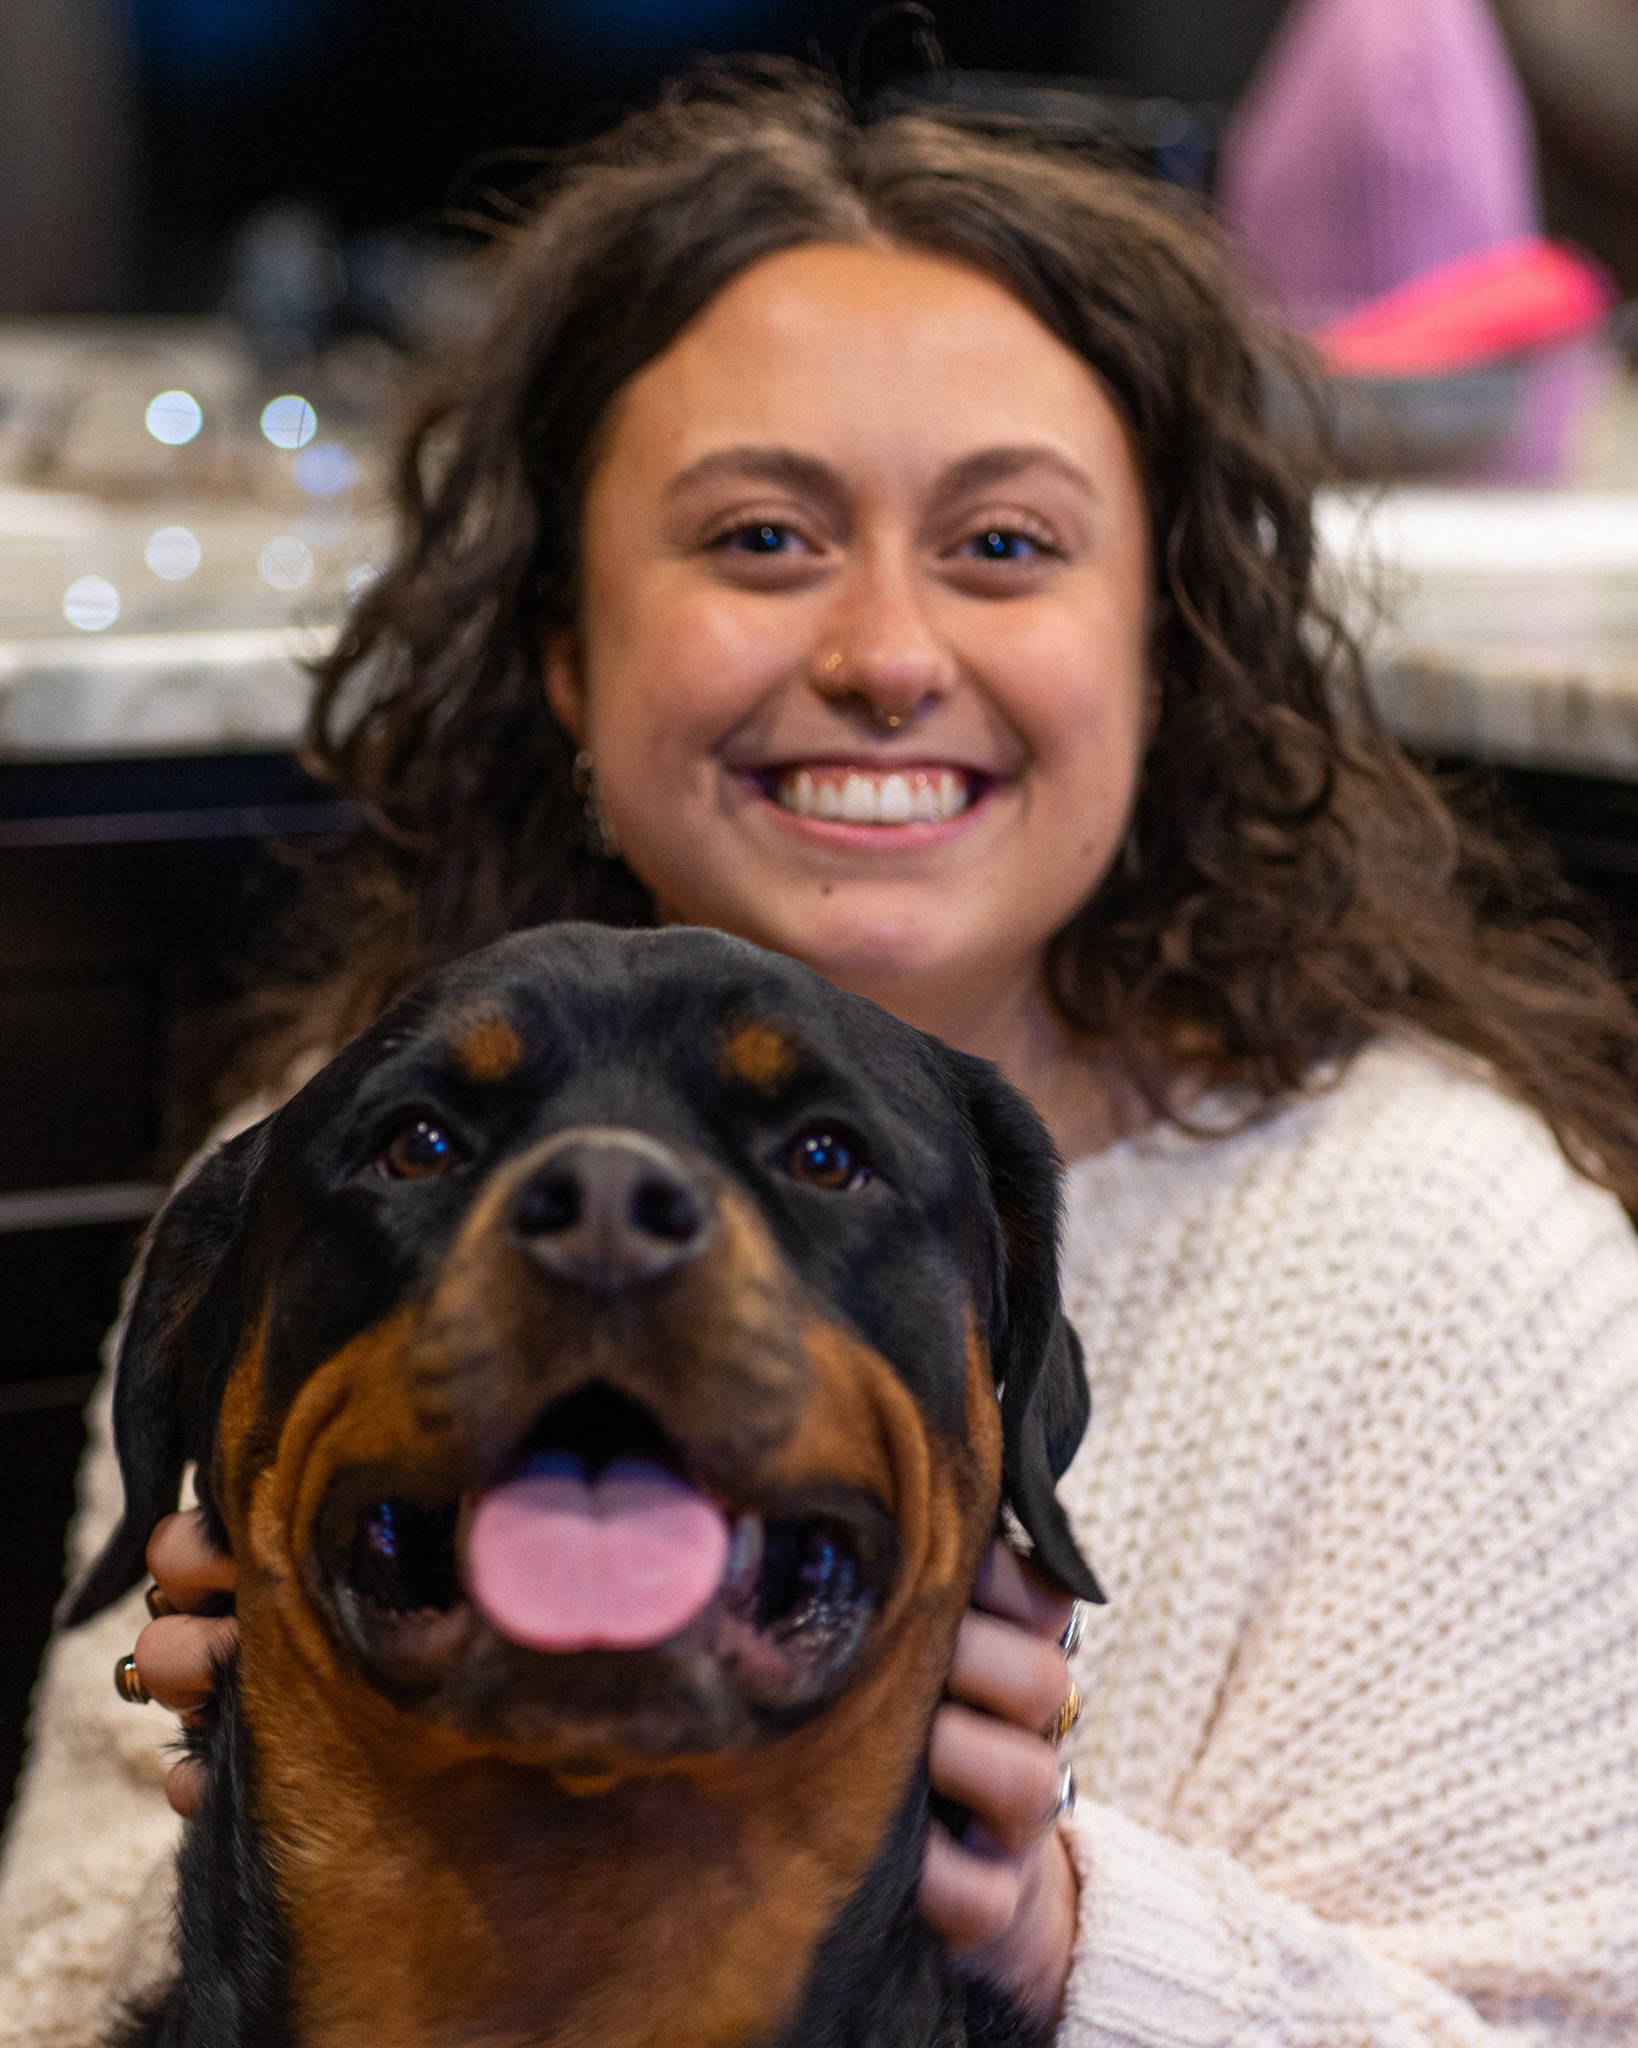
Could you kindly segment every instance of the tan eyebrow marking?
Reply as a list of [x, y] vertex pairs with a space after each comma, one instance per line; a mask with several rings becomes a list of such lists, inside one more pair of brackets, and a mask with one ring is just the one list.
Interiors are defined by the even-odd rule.
[[799, 1056], [798, 1047], [786, 1034], [773, 1027], [755, 1022], [746, 1022], [737, 1026], [723, 1042], [721, 1067], [725, 1078], [739, 1080], [764, 1092], [774, 1092], [794, 1073]]
[[524, 1059], [524, 1046], [516, 1028], [503, 1012], [492, 1008], [475, 1012], [463, 1021], [450, 1047], [450, 1054], [456, 1066], [467, 1079], [481, 1084], [504, 1080], [517, 1071]]

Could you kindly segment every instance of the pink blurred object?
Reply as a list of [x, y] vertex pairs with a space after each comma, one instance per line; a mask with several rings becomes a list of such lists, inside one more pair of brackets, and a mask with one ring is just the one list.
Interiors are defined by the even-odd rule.
[[[1542, 243], [1528, 110], [1497, 24], [1484, 0], [1296, 0], [1223, 140], [1218, 195], [1253, 275], [1300, 328], [1316, 337], [1342, 376], [1362, 380], [1438, 464], [1437, 430], [1425, 425], [1446, 410], [1467, 423], [1445, 454], [1479, 475], [1547, 479], [1562, 468], [1571, 429], [1600, 379], [1588, 373], [1597, 345], [1585, 338], [1608, 306], [1601, 281], [1569, 254]], [[1417, 379], [1429, 387], [1432, 405], [1418, 404]], [[1493, 366], [1508, 355], [1517, 361], [1504, 377]]]
[[1255, 273], [1305, 329], [1322, 324], [1439, 265], [1538, 232], [1539, 220], [1528, 115], [1522, 91], [1485, 0], [1296, 0], [1224, 138], [1219, 174], [1219, 198]]
[[1329, 367], [1342, 374], [1374, 378], [1442, 375], [1502, 357], [1566, 341], [1593, 331], [1613, 308], [1617, 297], [1612, 281], [1592, 262], [1568, 249], [1531, 236], [1438, 266], [1318, 329], [1312, 337]]

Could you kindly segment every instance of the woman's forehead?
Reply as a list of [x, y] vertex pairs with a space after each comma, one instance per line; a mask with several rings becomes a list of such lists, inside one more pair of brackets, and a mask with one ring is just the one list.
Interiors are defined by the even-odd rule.
[[971, 265], [922, 251], [871, 243], [805, 245], [768, 256], [739, 274], [616, 396], [603, 440], [603, 464], [626, 482], [664, 491], [697, 474], [719, 481], [735, 451], [783, 449], [844, 465], [910, 467], [923, 480], [994, 450], [1034, 448], [1094, 486], [1131, 459], [1125, 427], [1091, 368], [1005, 288]]

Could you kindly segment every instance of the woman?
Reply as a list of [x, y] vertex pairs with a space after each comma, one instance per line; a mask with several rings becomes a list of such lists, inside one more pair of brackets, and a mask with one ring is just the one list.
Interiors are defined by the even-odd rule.
[[[933, 1737], [934, 1780], [980, 1818], [972, 1842], [933, 1841], [923, 1903], [935, 1927], [1071, 2042], [1612, 2042], [1637, 2001], [1638, 1253], [1616, 1197], [1638, 1198], [1631, 1011], [1564, 931], [1527, 920], [1516, 867], [1454, 819], [1376, 729], [1347, 643], [1315, 599], [1307, 492], [1267, 417], [1271, 360], [1210, 240], [1154, 192], [1056, 149], [906, 117], [861, 130], [824, 87], [784, 74], [683, 92], [583, 154], [506, 252], [496, 322], [428, 403], [403, 466], [404, 545], [320, 679], [313, 758], [367, 807], [331, 974], [306, 993], [279, 1060], [339, 1041], [419, 969], [513, 926], [565, 914], [714, 923], [785, 951], [1004, 1068], [1048, 1118], [1069, 1169], [1068, 1298], [1091, 1361], [1095, 1422], [1064, 1494], [1112, 1600], [1077, 1650], [1079, 1813], [1059, 1824], [1047, 1725], [1064, 1700], [1060, 1605], [997, 1554]], [[39, 2041], [106, 1968], [141, 1829], [51, 1858], [42, 1842], [92, 1718], [64, 1643], [36, 1714], [39, 1754], [8, 1871], [14, 2040]], [[208, 1624], [170, 1615], [143, 1633], [136, 1668], [158, 1699], [183, 1707], [208, 1688]], [[223, 1573], [171, 1522], [152, 1559], [178, 1605]], [[95, 1645], [129, 1642], [128, 1612]]]

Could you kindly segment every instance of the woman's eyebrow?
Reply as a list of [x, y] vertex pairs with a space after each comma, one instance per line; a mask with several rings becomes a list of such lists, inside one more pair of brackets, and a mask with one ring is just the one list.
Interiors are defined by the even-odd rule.
[[[664, 495], [669, 501], [702, 484], [721, 479], [759, 481], [783, 486], [815, 498], [834, 509], [846, 509], [847, 489], [839, 472], [823, 461], [782, 446], [742, 445], [712, 451], [683, 468], [666, 485]], [[1047, 444], [1022, 444], [980, 449], [955, 461], [941, 475], [937, 494], [942, 500], [1008, 481], [1034, 468], [1051, 470], [1089, 499], [1099, 496], [1093, 478], [1067, 455]]]
[[1095, 482], [1085, 470], [1060, 451], [1046, 444], [1025, 444], [982, 449], [951, 464], [940, 479], [939, 496], [952, 498], [965, 493], [1008, 481], [1035, 467], [1050, 469], [1089, 499], [1099, 496]]
[[666, 486], [664, 496], [670, 500], [703, 483], [723, 478], [780, 484], [839, 507], [845, 500], [845, 489], [839, 474], [823, 461], [780, 446], [735, 446], [706, 454], [677, 473]]

